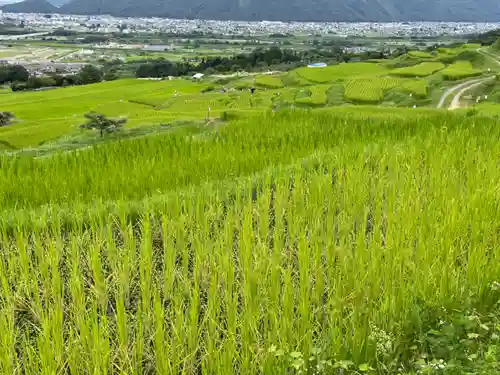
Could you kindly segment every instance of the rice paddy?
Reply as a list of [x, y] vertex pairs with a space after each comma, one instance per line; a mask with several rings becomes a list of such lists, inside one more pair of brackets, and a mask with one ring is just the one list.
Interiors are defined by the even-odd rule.
[[[500, 128], [493, 119], [480, 120], [434, 111], [379, 111], [375, 107], [360, 111], [300, 111], [259, 114], [235, 121], [215, 132], [190, 133], [183, 130], [142, 138], [108, 143], [78, 152], [58, 154], [46, 159], [0, 156], [0, 243], [0, 332], [0, 373], [149, 374], [278, 374], [311, 371], [321, 363], [326, 374], [344, 367], [344, 373], [393, 373], [402, 368], [410, 375], [428, 361], [448, 359], [447, 355], [428, 351], [426, 341], [418, 333], [440, 328], [425, 317], [434, 312], [437, 320], [449, 320], [456, 309], [491, 309], [500, 296], [492, 288], [500, 271], [497, 223], [500, 217], [497, 189]], [[415, 362], [420, 353], [427, 354], [425, 362]]]
[[381, 78], [377, 77], [378, 78], [361, 78], [348, 80], [345, 85], [344, 95], [347, 100], [355, 102], [379, 102], [384, 98], [384, 94], [387, 90], [395, 87], [399, 84], [399, 80], [386, 77]]
[[437, 62], [424, 62], [417, 65], [410, 67], [395, 69], [390, 72], [391, 75], [406, 77], [425, 77], [433, 74], [445, 68], [444, 64]]
[[457, 61], [446, 68], [441, 72], [446, 80], [458, 80], [471, 77], [477, 76], [482, 74], [482, 70], [474, 68], [469, 61]]
[[416, 66], [391, 70], [376, 63], [352, 63], [320, 68], [301, 68], [282, 75], [247, 77], [218, 85], [215, 80], [123, 80], [42, 92], [10, 93], [0, 96], [1, 110], [15, 112], [16, 122], [0, 128], [0, 150], [12, 151], [79, 134], [84, 113], [95, 111], [111, 117], [127, 117], [129, 129], [165, 129], [127, 138], [118, 136], [72, 151], [61, 148], [42, 156], [24, 152], [0, 153], [0, 374], [185, 375], [241, 374], [390, 375], [498, 374], [500, 239], [500, 194], [498, 105], [487, 103], [477, 105], [478, 116], [462, 109], [452, 113], [430, 108], [397, 108], [386, 105], [399, 96], [411, 107], [414, 99], [430, 101], [437, 83], [475, 71], [471, 64], [424, 62]]
[[255, 78], [255, 81], [256, 85], [263, 87], [270, 88], [282, 88], [284, 85], [282, 80], [278, 77], [266, 75], [267, 76], [259, 76]]
[[346, 81], [344, 95], [346, 100], [355, 103], [374, 103], [381, 102], [384, 98], [385, 94], [388, 90], [395, 89], [413, 94], [419, 97], [424, 98], [428, 96], [428, 82], [424, 80], [419, 80], [401, 79], [390, 77], [377, 77], [373, 78], [359, 78], [351, 79]]
[[353, 63], [345, 64], [347, 63], [321, 68], [300, 68], [296, 70], [297, 74], [308, 81], [316, 83], [325, 83], [334, 81], [340, 79], [348, 78], [353, 76], [381, 74], [387, 71], [382, 65], [372, 63], [361, 63]]

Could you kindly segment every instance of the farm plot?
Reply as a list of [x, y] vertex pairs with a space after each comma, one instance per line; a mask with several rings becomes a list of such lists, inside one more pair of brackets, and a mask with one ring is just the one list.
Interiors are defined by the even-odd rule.
[[414, 94], [419, 97], [426, 97], [428, 94], [428, 83], [423, 80], [417, 80], [401, 79], [390, 77], [375, 77], [373, 78], [357, 78], [346, 81], [344, 87], [344, 96], [347, 101], [363, 103], [374, 103], [382, 101], [386, 92], [392, 89], [396, 89]]
[[498, 277], [500, 270], [499, 195], [500, 129], [495, 119], [475, 119], [454, 114], [362, 106], [343, 114], [329, 110], [268, 113], [238, 121], [200, 139], [180, 132], [112, 142], [76, 152], [56, 154], [46, 159], [0, 156], [0, 260], [0, 367], [2, 374], [198, 374], [313, 374], [322, 364], [325, 374], [423, 374], [422, 367], [447, 366], [441, 374], [460, 374], [458, 367], [477, 374], [495, 374], [500, 354], [495, 350], [498, 339]]
[[426, 59], [430, 59], [435, 57], [434, 55], [428, 52], [416, 50], [414, 51], [409, 51], [408, 54], [409, 56], [413, 57]]
[[321, 68], [300, 68], [296, 70], [297, 74], [310, 82], [321, 83], [331, 82], [340, 79], [363, 75], [374, 75], [381, 74], [387, 71], [385, 67], [381, 66], [380, 64], [359, 62], [361, 63], [343, 63], [338, 65]]
[[295, 100], [295, 103], [304, 105], [317, 106], [321, 106], [326, 104], [327, 98], [327, 91], [330, 86], [328, 85], [316, 85], [308, 87], [309, 93], [310, 91], [310, 96], [302, 97]]
[[344, 87], [344, 96], [346, 100], [354, 102], [359, 102], [363, 103], [376, 102], [383, 100], [385, 91], [400, 85], [400, 80], [394, 78], [384, 77], [377, 77], [375, 78], [355, 78], [346, 81]]
[[283, 81], [277, 76], [263, 75], [255, 78], [255, 83], [257, 86], [274, 89], [281, 88], [284, 86]]
[[404, 77], [425, 77], [433, 74], [445, 68], [444, 64], [437, 62], [424, 62], [414, 66], [395, 69], [390, 72], [391, 75], [399, 76]]
[[428, 96], [429, 94], [429, 84], [427, 81], [423, 80], [405, 80], [401, 82], [400, 86], [402, 91], [408, 92], [415, 95], [420, 98], [424, 98]]
[[148, 98], [152, 98], [150, 104], [162, 105], [177, 90], [188, 94], [193, 91], [198, 92], [205, 86], [183, 80], [169, 81], [120, 80], [91, 85], [74, 87], [41, 92], [13, 93], [6, 95], [0, 95], [0, 105], [4, 111], [13, 112], [19, 121], [14, 125], [0, 128], [0, 132], [3, 140], [19, 148], [36, 145], [43, 141], [56, 138], [72, 130], [77, 125], [83, 121], [83, 115], [87, 112], [105, 110], [109, 115], [122, 116], [130, 116], [134, 119], [127, 126], [148, 122], [139, 118], [157, 117], [158, 113], [152, 111], [151, 106], [145, 105]]
[[482, 70], [473, 67], [470, 61], [457, 61], [446, 68], [442, 71], [443, 77], [447, 80], [458, 80], [471, 77], [477, 76], [482, 74]]

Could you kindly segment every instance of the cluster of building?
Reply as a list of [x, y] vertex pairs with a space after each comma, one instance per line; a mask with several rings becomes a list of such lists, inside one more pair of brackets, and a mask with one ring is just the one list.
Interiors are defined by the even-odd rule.
[[309, 35], [331, 34], [341, 36], [378, 36], [382, 37], [393, 36], [455, 36], [467, 34], [476, 34], [500, 28], [500, 23], [424, 22], [368, 23], [348, 23], [340, 22], [324, 23], [302, 22], [281, 22], [267, 21], [255, 22], [233, 21], [187, 20], [156, 18], [120, 18], [103, 15], [96, 16], [26, 14], [14, 14], [2, 13], [0, 17], [0, 22], [7, 20], [27, 25], [41, 31], [62, 28], [81, 32], [94, 31], [105, 33], [116, 32], [130, 33], [139, 32], [163, 32], [177, 34], [184, 34], [197, 32], [230, 35], [243, 35], [247, 36], [276, 34]]

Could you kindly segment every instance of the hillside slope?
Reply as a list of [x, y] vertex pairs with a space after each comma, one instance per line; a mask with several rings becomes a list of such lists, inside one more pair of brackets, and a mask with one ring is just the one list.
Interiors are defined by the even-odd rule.
[[54, 13], [58, 11], [58, 8], [46, 0], [26, 0], [21, 2], [11, 4], [7, 4], [1, 7], [0, 8], [3, 12], [14, 13]]
[[411, 0], [403, 2], [396, 0], [216, 0], [209, 2], [205, 0], [144, 0], [140, 2], [132, 0], [74, 0], [61, 7], [61, 11], [69, 13], [79, 13], [84, 14], [107, 13], [120, 16], [157, 16], [181, 18], [230, 19], [246, 20], [321, 21], [414, 21], [422, 20], [437, 21], [492, 21], [500, 19], [500, 4], [489, 0], [446, 0], [438, 2], [431, 0]]
[[[396, 0], [214, 0], [210, 2], [203, 0], [143, 0], [139, 2], [134, 0], [73, 0], [57, 8], [45, 0], [26, 0], [19, 3], [6, 5], [0, 8], [5, 12], [21, 12], [44, 13], [56, 12], [74, 14], [107, 14], [130, 17], [139, 16], [182, 18], [195, 18], [225, 20], [326, 21], [458, 21], [498, 21], [500, 17], [500, 3], [487, 0], [445, 0], [438, 2], [434, 0], [410, 0], [403, 2]], [[59, 5], [68, 0], [53, 0]]]

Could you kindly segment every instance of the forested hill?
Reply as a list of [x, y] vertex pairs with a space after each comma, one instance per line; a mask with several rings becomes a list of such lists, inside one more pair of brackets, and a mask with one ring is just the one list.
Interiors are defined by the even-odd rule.
[[[59, 12], [77, 14], [109, 14], [117, 16], [153, 16], [177, 18], [192, 18], [230, 20], [271, 20], [294, 21], [478, 21], [500, 21], [500, 2], [488, 0], [409, 0], [405, 1], [397, 0], [262, 0], [215, 0], [208, 2], [204, 0], [143, 0], [139, 1], [125, 0], [73, 0], [56, 10]], [[39, 7], [37, 4], [45, 0], [27, 0], [22, 3], [28, 6], [9, 7], [3, 11], [37, 11]]]
[[26, 0], [21, 2], [11, 4], [7, 4], [1, 7], [1, 11], [12, 13], [53, 13], [57, 12], [58, 8], [48, 1], [46, 0]]

